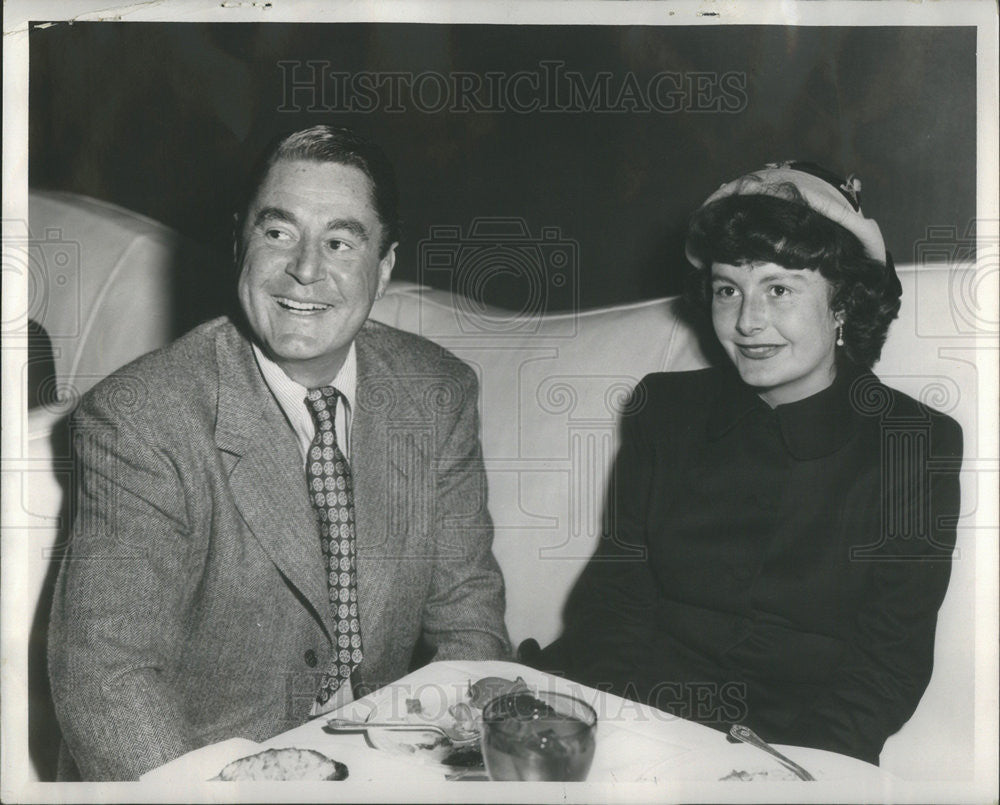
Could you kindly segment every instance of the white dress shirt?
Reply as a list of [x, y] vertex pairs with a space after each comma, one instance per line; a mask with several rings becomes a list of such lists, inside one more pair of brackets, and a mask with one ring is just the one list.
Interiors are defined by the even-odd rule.
[[[293, 380], [254, 343], [253, 351], [265, 382], [275, 398], [298, 439], [304, 467], [316, 429], [313, 418], [304, 401], [309, 389]], [[335, 428], [338, 446], [350, 461], [350, 427], [356, 396], [357, 374], [356, 346], [352, 343], [342, 366], [331, 384], [340, 394], [335, 415]]]

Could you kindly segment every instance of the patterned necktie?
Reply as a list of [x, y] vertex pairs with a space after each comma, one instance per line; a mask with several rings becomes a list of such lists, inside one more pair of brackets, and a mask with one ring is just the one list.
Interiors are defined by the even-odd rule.
[[310, 496], [319, 521], [322, 549], [327, 578], [330, 605], [336, 616], [335, 646], [331, 662], [323, 675], [316, 702], [322, 707], [347, 679], [360, 663], [363, 655], [357, 599], [354, 502], [352, 482], [349, 465], [337, 443], [335, 425], [336, 406], [339, 394], [332, 386], [309, 390], [305, 401], [316, 426], [316, 433], [308, 452], [306, 472]]

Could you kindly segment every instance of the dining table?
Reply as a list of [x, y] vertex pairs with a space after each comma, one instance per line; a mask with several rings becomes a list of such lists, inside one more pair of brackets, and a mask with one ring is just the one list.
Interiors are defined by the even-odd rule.
[[[446, 661], [431, 662], [389, 685], [262, 742], [234, 738], [194, 750], [145, 774], [140, 782], [183, 796], [185, 801], [305, 801], [328, 802], [380, 801], [414, 802], [503, 801], [604, 802], [663, 801], [892, 801], [900, 793], [902, 781], [878, 767], [844, 755], [806, 747], [776, 746], [778, 751], [805, 769], [816, 780], [802, 781], [768, 752], [751, 744], [732, 742], [726, 733], [647, 705], [509, 661]], [[331, 718], [375, 722], [404, 723], [417, 700], [430, 721], [446, 714], [450, 706], [469, 697], [469, 685], [486, 677], [523, 681], [529, 688], [571, 695], [589, 704], [597, 714], [594, 758], [585, 782], [552, 782], [490, 781], [482, 769], [446, 766], [404, 740], [389, 745], [373, 731], [331, 733], [323, 728]], [[344, 781], [226, 782], [213, 780], [229, 762], [269, 749], [310, 749], [347, 766], [348, 774]]]

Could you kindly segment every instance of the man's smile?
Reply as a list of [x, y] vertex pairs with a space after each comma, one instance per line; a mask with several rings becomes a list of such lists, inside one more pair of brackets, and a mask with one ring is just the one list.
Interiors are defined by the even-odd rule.
[[295, 300], [287, 297], [276, 296], [274, 298], [277, 304], [282, 308], [291, 312], [308, 314], [322, 312], [331, 309], [332, 305], [320, 302], [304, 301]]

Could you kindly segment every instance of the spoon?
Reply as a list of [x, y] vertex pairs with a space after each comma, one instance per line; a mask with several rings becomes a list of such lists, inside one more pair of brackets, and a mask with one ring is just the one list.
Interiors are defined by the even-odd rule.
[[350, 732], [366, 732], [370, 729], [383, 729], [391, 731], [407, 731], [434, 732], [442, 735], [451, 741], [456, 746], [471, 744], [479, 740], [479, 732], [469, 732], [453, 728], [447, 728], [440, 725], [428, 723], [424, 724], [415, 723], [354, 721], [347, 719], [331, 718], [322, 729], [331, 734]]
[[730, 730], [729, 734], [738, 740], [756, 747], [770, 754], [784, 766], [802, 780], [809, 781], [816, 780], [812, 775], [796, 763], [775, 749], [769, 744], [763, 740], [752, 730], [744, 725], [734, 724]]

